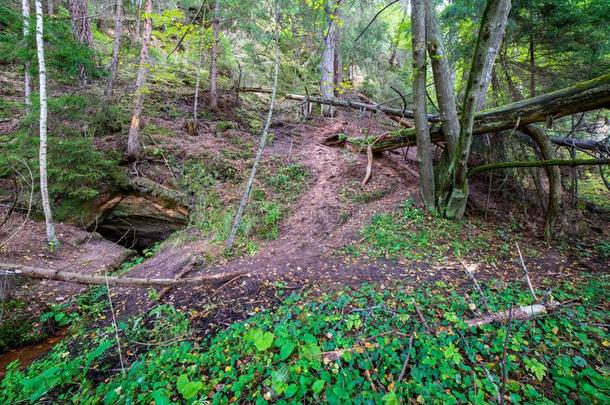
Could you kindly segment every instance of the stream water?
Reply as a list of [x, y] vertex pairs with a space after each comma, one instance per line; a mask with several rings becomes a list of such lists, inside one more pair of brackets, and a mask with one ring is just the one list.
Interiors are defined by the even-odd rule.
[[63, 328], [53, 335], [48, 337], [42, 341], [35, 344], [25, 346], [13, 349], [1, 354], [0, 355], [0, 379], [4, 376], [7, 366], [15, 360], [19, 360], [22, 368], [30, 364], [50, 351], [54, 345], [60, 342], [67, 335], [67, 328]]

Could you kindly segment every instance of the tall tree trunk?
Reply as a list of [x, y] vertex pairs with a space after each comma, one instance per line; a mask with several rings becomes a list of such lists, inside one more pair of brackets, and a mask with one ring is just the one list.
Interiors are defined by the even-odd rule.
[[533, 36], [534, 35], [530, 34], [529, 45], [529, 59], [530, 79], [530, 83], [529, 85], [530, 89], [529, 93], [529, 97], [535, 97], [536, 93], [536, 88], [535, 65], [535, 46]]
[[[78, 41], [79, 42], [86, 45], [93, 50], [94, 47], [93, 38], [88, 15], [86, 0], [68, 0], [67, 2], [70, 15], [75, 36]], [[79, 77], [81, 82], [86, 82], [86, 74], [84, 66], [81, 64], [79, 68]]]
[[193, 110], [193, 120], [196, 128], [197, 124], [198, 114], [198, 103], [200, 87], [201, 71], [202, 62], [203, 54], [203, 46], [205, 31], [204, 23], [202, 22], [201, 32], [201, 36], [199, 44], [196, 78], [196, 82], [194, 99]]
[[122, 0], [116, 0], [115, 9], [115, 28], [113, 46], [113, 54], [109, 69], [110, 70], [110, 74], [105, 94], [105, 99], [110, 99], [112, 96], [113, 85], [117, 75], [119, 63], [119, 55], [122, 32]]
[[[26, 60], [24, 67], [24, 88], [25, 110], [26, 114], [30, 114], [32, 105], [31, 98], [31, 89], [30, 66], [30, 62]], [[29, 0], [22, 0], [23, 31], [23, 38], [27, 46], [29, 36], [30, 20], [30, 13]]]
[[220, 21], [220, 0], [215, 0], [214, 17], [212, 22], [213, 36], [213, 40], [211, 50], [210, 73], [210, 102], [209, 106], [210, 110], [214, 111], [218, 109], [218, 100], [217, 83], [218, 69], [217, 64], [218, 64]]
[[54, 4], [53, 0], [47, 0], [47, 1], [48, 16], [50, 17], [54, 15]]
[[93, 50], [94, 45], [89, 19], [86, 0], [68, 0], [67, 3], [75, 35], [78, 41], [86, 45]]
[[[321, 60], [321, 71], [320, 92], [322, 98], [334, 98], [334, 70], [335, 66], [334, 59], [335, 54], [333, 46], [336, 28], [336, 24], [334, 20], [336, 11], [334, 7], [338, 7], [333, 0], [331, 9], [326, 10], [327, 15], [326, 34], [323, 39], [323, 48]], [[322, 115], [329, 117], [334, 115], [334, 110], [332, 106], [322, 105], [321, 110]]]
[[419, 163], [420, 185], [420, 192], [425, 207], [429, 210], [434, 210], [435, 206], [435, 197], [434, 176], [429, 128], [426, 109], [426, 72], [427, 68], [426, 61], [426, 0], [412, 0], [411, 20], [412, 36], [413, 64], [413, 85], [414, 119], [417, 141], [417, 151]]
[[465, 211], [468, 195], [467, 166], [473, 136], [474, 118], [475, 114], [483, 105], [485, 94], [490, 83], [492, 68], [503, 38], [511, 4], [510, 0], [488, 0], [482, 19], [468, 81], [466, 88], [465, 97], [460, 125], [460, 134], [456, 150], [451, 161], [445, 182], [452, 178], [452, 182], [449, 193], [445, 194], [445, 184], [441, 185], [440, 194], [443, 205], [447, 200], [446, 207], [441, 207], [447, 218], [461, 218]]
[[428, 0], [426, 3], [426, 24], [427, 46], [430, 57], [442, 128], [446, 143], [448, 156], [452, 156], [455, 152], [457, 140], [460, 132], [460, 126], [455, 97], [453, 91], [453, 85], [451, 71], [449, 65], [448, 58], [445, 52], [442, 35], [439, 28], [434, 9], [433, 0]]
[[40, 187], [43, 210], [45, 218], [47, 241], [51, 250], [55, 250], [59, 244], [56, 235], [50, 204], [48, 191], [47, 168], [47, 110], [46, 77], [46, 68], [44, 52], [43, 31], [43, 14], [41, 0], [35, 0], [36, 14], [36, 39], [38, 60], [39, 72], [39, 91], [40, 103], [39, 134], [40, 138], [39, 153]]
[[[343, 66], [341, 50], [342, 30], [337, 26], [333, 40], [334, 62], [334, 75], [333, 73], [334, 90], [333, 94], [338, 97], [340, 96], [341, 92], [341, 85], [343, 81]], [[341, 18], [340, 8], [338, 9], [336, 15], [337, 18]]]
[[145, 7], [144, 11], [146, 15], [144, 22], [144, 28], [141, 48], [140, 59], [136, 83], [135, 95], [136, 97], [131, 121], [129, 131], [127, 149], [127, 156], [132, 159], [138, 160], [142, 155], [142, 146], [140, 138], [140, 124], [144, 98], [144, 88], [148, 71], [149, 57], [149, 45], [152, 29], [152, 20], [150, 16], [152, 12], [152, 0], [145, 0]]

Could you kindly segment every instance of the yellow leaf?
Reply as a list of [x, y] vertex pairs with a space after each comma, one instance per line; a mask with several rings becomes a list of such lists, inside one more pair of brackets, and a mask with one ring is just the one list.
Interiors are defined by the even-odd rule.
[[602, 343], [603, 346], [605, 347], [609, 347], [610, 345], [610, 341], [604, 340]]
[[387, 386], [389, 387], [387, 387], [389, 391], [393, 391], [395, 387], [395, 383], [393, 382], [392, 382]]

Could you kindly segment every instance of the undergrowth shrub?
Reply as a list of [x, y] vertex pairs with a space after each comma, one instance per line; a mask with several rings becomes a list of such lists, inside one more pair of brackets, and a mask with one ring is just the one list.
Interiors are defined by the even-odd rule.
[[412, 200], [408, 199], [403, 204], [400, 210], [394, 212], [375, 214], [370, 221], [360, 232], [362, 239], [362, 243], [347, 245], [343, 250], [348, 253], [356, 256], [383, 257], [390, 259], [399, 259], [403, 258], [413, 260], [426, 259], [432, 261], [438, 261], [445, 260], [448, 252], [458, 256], [478, 252], [487, 253], [490, 248], [488, 240], [482, 234], [471, 232], [472, 225], [462, 221], [448, 220], [426, 212], [416, 207]]
[[[343, 290], [312, 298], [293, 294], [275, 310], [262, 312], [244, 321], [235, 323], [212, 338], [198, 343], [190, 334], [186, 315], [165, 304], [119, 325], [123, 350], [131, 355], [125, 375], [116, 371], [118, 362], [111, 326], [77, 336], [74, 342], [59, 345], [46, 357], [21, 372], [14, 363], [0, 385], [0, 402], [9, 403], [26, 400], [119, 403], [215, 403], [285, 403], [300, 402], [401, 404], [412, 398], [416, 403], [495, 403], [502, 387], [502, 373], [506, 369], [506, 399], [512, 403], [607, 403], [610, 399], [610, 377], [607, 370], [610, 351], [610, 336], [605, 326], [610, 320], [606, 310], [608, 277], [580, 282], [565, 283], [554, 291], [554, 299], [568, 304], [544, 316], [527, 321], [513, 320], [509, 328], [500, 322], [475, 328], [466, 326], [465, 320], [472, 317], [472, 305], [442, 281], [415, 291], [404, 285], [383, 288], [372, 286]], [[513, 283], [496, 292], [484, 290], [492, 312], [530, 304], [531, 298], [521, 283]], [[427, 331], [417, 314], [415, 301], [432, 331]], [[480, 304], [481, 296], [473, 292], [471, 301]]]

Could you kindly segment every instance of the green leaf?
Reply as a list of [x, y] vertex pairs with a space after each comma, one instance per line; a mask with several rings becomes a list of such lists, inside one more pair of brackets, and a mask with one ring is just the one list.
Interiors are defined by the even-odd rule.
[[325, 383], [323, 380], [316, 380], [312, 385], [312, 391], [317, 395], [323, 390]]
[[203, 387], [203, 383], [199, 382], [189, 381], [188, 377], [185, 373], [179, 376], [177, 383], [177, 389], [180, 394], [187, 400], [192, 398], [197, 395], [197, 394]]
[[284, 360], [288, 358], [295, 348], [296, 346], [293, 342], [289, 341], [287, 341], [281, 346], [280, 351], [280, 360]]
[[286, 388], [285, 392], [285, 396], [286, 398], [290, 398], [295, 395], [299, 388], [297, 384], [291, 384]]
[[163, 391], [164, 390], [157, 390], [152, 393], [152, 396], [155, 402], [155, 405], [170, 405], [171, 401]]
[[301, 353], [303, 357], [309, 360], [314, 361], [319, 360], [319, 359], [321, 355], [321, 350], [317, 344], [313, 343], [308, 343], [301, 348]]
[[577, 366], [584, 367], [587, 365], [587, 361], [583, 358], [579, 356], [573, 356], [572, 359], [573, 361]]
[[400, 403], [399, 399], [398, 398], [395, 393], [396, 392], [389, 392], [382, 397], [382, 401], [383, 401], [385, 405], [399, 405]]
[[257, 350], [261, 352], [266, 350], [270, 348], [272, 346], [274, 339], [274, 334], [270, 332], [266, 332], [256, 336], [255, 340], [254, 338], [254, 345], [256, 346]]

